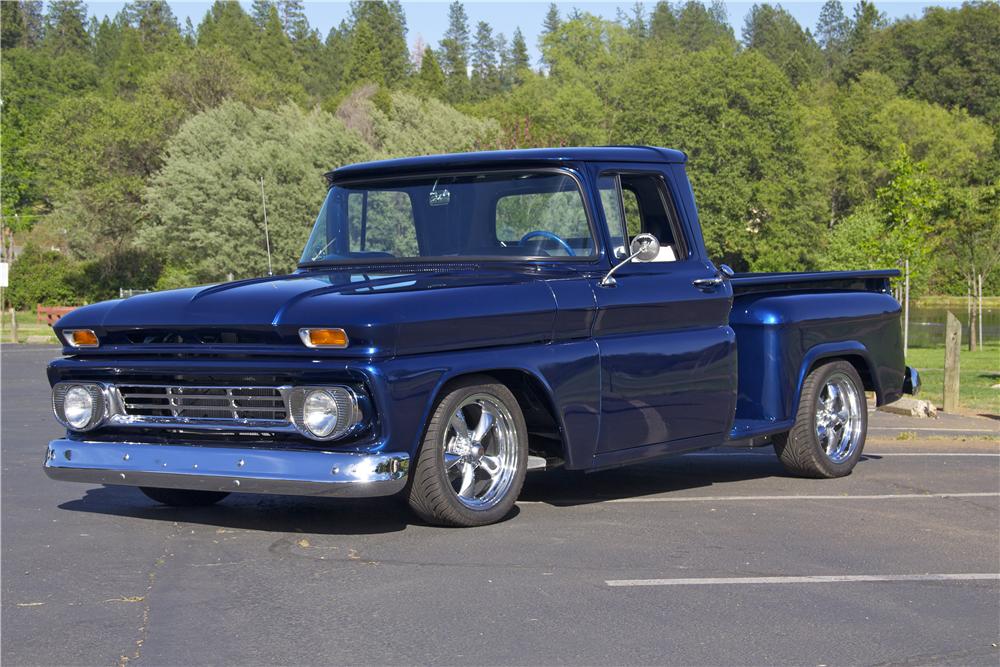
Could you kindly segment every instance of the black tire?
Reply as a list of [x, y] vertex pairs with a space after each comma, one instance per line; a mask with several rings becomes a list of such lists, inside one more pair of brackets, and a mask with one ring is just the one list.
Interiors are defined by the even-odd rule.
[[[813, 478], [833, 478], [842, 477], [850, 474], [863, 452], [867, 430], [867, 404], [862, 380], [850, 362], [838, 360], [820, 365], [810, 372], [803, 384], [802, 392], [794, 426], [789, 432], [774, 437], [775, 452], [788, 472], [797, 476]], [[839, 383], [845, 379], [853, 384], [857, 399], [855, 408], [859, 422], [850, 428], [857, 428], [856, 444], [845, 453], [842, 461], [828, 454], [826, 446], [822, 443], [818, 431], [818, 419], [817, 412], [824, 389], [831, 379]]]
[[153, 500], [166, 505], [176, 507], [195, 507], [212, 505], [220, 501], [230, 494], [226, 492], [206, 491], [151, 487], [139, 487], [140, 491], [148, 497]]
[[[528, 436], [524, 417], [515, 397], [507, 387], [488, 376], [471, 376], [454, 382], [446, 387], [437, 403], [427, 427], [415, 464], [411, 468], [410, 478], [406, 496], [410, 507], [422, 519], [430, 524], [457, 527], [482, 526], [500, 521], [510, 513], [521, 490], [526, 474], [528, 451]], [[455, 488], [456, 480], [450, 479], [445, 463], [446, 441], [452, 417], [466, 401], [477, 396], [487, 396], [506, 410], [503, 423], [510, 443], [513, 434], [513, 442], [504, 449], [514, 457], [512, 465], [506, 467], [504, 490], [488, 507], [473, 508], [463, 502]], [[500, 447], [497, 432], [500, 427], [494, 427], [482, 440], [486, 452]], [[485, 483], [491, 489], [492, 477], [487, 471]]]

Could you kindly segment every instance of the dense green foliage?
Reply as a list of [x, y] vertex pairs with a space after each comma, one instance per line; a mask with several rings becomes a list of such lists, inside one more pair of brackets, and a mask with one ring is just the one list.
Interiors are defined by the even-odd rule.
[[447, 151], [558, 145], [647, 143], [685, 150], [710, 254], [742, 271], [894, 266], [909, 258], [916, 291], [965, 294], [969, 275], [984, 273], [989, 294], [1000, 288], [1000, 3], [974, 1], [889, 24], [871, 1], [846, 8], [837, 0], [827, 1], [816, 26], [801, 26], [781, 5], [757, 4], [748, 13], [738, 40], [720, 2], [639, 3], [613, 21], [551, 5], [542, 27], [540, 67], [533, 69], [522, 31], [506, 37], [484, 21], [471, 26], [462, 3], [423, 6], [448, 24], [440, 44], [407, 47], [406, 17], [398, 0], [352, 1], [349, 18], [323, 36], [308, 25], [301, 0], [255, 0], [248, 14], [238, 2], [215, 2], [199, 24], [181, 27], [164, 0], [135, 0], [112, 19], [90, 20], [82, 0], [0, 2], [2, 65], [2, 211], [6, 242], [23, 246], [7, 296], [17, 307], [115, 296], [119, 287], [159, 289], [266, 272], [261, 183], [263, 179], [275, 271], [292, 270], [324, 193], [323, 172], [350, 161]]

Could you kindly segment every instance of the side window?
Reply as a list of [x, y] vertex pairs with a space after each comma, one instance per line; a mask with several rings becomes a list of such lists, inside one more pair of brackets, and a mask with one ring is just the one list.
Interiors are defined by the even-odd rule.
[[614, 255], [617, 259], [625, 256], [624, 224], [622, 199], [620, 193], [617, 176], [609, 175], [599, 177], [598, 186], [605, 218], [607, 222], [609, 234]]
[[351, 253], [370, 253], [400, 257], [419, 256], [419, 251], [415, 231], [415, 224], [412, 204], [408, 193], [396, 191], [363, 191], [350, 193], [348, 200], [348, 218]]
[[599, 186], [616, 256], [623, 257], [625, 248], [628, 244], [620, 230], [624, 229], [629, 241], [639, 233], [651, 233], [660, 241], [661, 251], [654, 261], [661, 262], [675, 261], [687, 255], [669, 196], [660, 177], [652, 174], [640, 174], [624, 173], [619, 175], [607, 175], [600, 177]]

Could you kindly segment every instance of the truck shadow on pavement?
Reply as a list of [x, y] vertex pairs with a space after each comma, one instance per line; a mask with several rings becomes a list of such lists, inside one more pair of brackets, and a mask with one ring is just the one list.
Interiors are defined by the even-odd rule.
[[[214, 506], [195, 508], [177, 508], [159, 505], [131, 487], [108, 486], [88, 489], [83, 496], [61, 504], [59, 509], [152, 521], [205, 525], [219, 528], [268, 532], [340, 535], [359, 535], [397, 532], [421, 523], [399, 498], [344, 499], [252, 494], [233, 494]], [[714, 455], [681, 456], [639, 465], [592, 473], [557, 470], [529, 473], [519, 500], [562, 507], [592, 504], [616, 499], [637, 498], [754, 479], [788, 476], [771, 452], [733, 452]], [[520, 512], [516, 507], [507, 520]]]
[[637, 498], [754, 479], [789, 476], [770, 450], [757, 452], [742, 451], [716, 452], [677, 456], [641, 464], [591, 473], [560, 470], [529, 474], [519, 500], [540, 502], [556, 506], [575, 506], [621, 499]]

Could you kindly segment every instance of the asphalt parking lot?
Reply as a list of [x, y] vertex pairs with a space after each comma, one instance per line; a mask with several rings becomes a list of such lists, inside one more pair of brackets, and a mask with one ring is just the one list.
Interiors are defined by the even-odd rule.
[[2, 660], [4, 665], [511, 664], [593, 664], [998, 665], [1000, 655], [1000, 421], [980, 420], [973, 429], [937, 425], [909, 440], [896, 439], [909, 423], [877, 416], [863, 462], [846, 479], [821, 481], [786, 478], [771, 451], [715, 451], [585, 476], [556, 472], [531, 475], [515, 515], [501, 524], [478, 529], [443, 529], [420, 525], [393, 499], [345, 501], [274, 496], [231, 496], [216, 507], [187, 510], [159, 507], [133, 489], [51, 482], [41, 470], [44, 445], [61, 432], [51, 415], [44, 365], [57, 349], [2, 346]]

